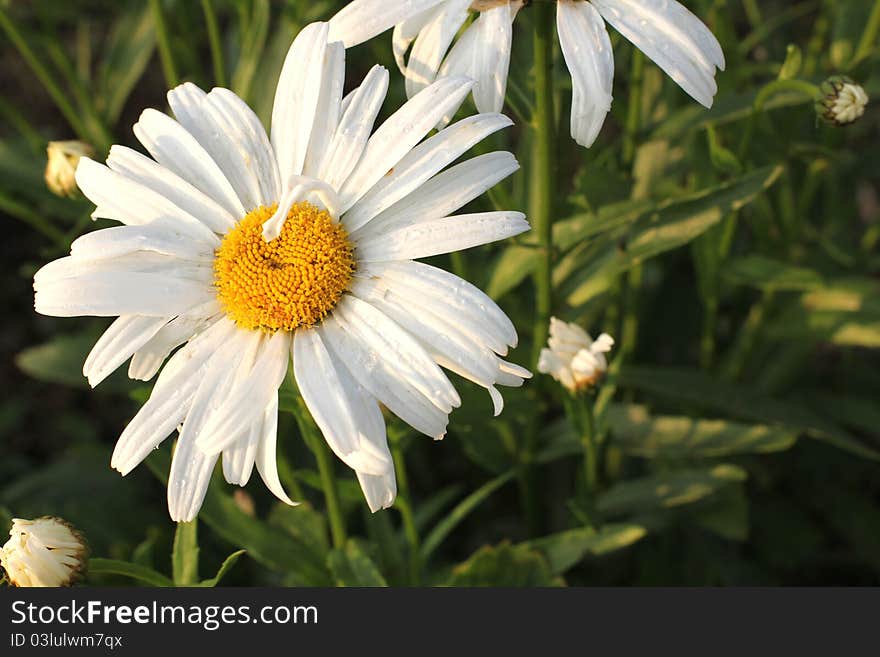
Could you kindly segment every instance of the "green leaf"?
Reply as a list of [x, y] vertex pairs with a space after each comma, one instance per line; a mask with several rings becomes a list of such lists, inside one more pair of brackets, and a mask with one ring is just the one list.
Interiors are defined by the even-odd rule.
[[197, 519], [190, 522], [177, 522], [172, 554], [172, 567], [173, 579], [176, 586], [189, 586], [195, 584], [198, 580], [198, 568], [199, 552], [197, 536]]
[[328, 556], [328, 564], [337, 586], [385, 587], [387, 583], [378, 568], [366, 553], [360, 543], [353, 539], [349, 539], [344, 548], [333, 550]]
[[803, 61], [803, 57], [801, 49], [796, 44], [789, 44], [787, 47], [786, 57], [780, 69], [778, 79], [782, 80], [795, 78], [799, 75]]
[[551, 586], [564, 585], [564, 581], [554, 575], [548, 563], [541, 553], [525, 545], [512, 546], [507, 541], [495, 547], [485, 546], [476, 551], [468, 560], [454, 567], [446, 583], [450, 586], [492, 586], [515, 587]]
[[730, 486], [719, 492], [715, 499], [705, 507], [699, 510], [696, 515], [697, 524], [707, 530], [712, 532], [725, 539], [741, 542], [747, 540], [749, 535], [749, 521], [748, 502], [743, 486]]
[[748, 387], [720, 380], [702, 372], [693, 370], [624, 366], [618, 376], [618, 384], [630, 388], [645, 391], [663, 398], [698, 407], [711, 409], [737, 418], [777, 425], [804, 433], [812, 438], [824, 441], [839, 448], [873, 460], [880, 460], [880, 452], [862, 443], [848, 432], [831, 421], [820, 416], [806, 406], [796, 403], [769, 398]]
[[730, 484], [742, 482], [747, 478], [746, 472], [740, 467], [728, 464], [721, 464], [710, 468], [689, 469], [651, 475], [646, 477], [624, 481], [615, 485], [598, 497], [597, 506], [599, 511], [610, 516], [641, 513], [691, 504], [708, 497]]
[[73, 387], [86, 388], [88, 384], [86, 379], [82, 374], [83, 364], [95, 341], [94, 333], [83, 333], [60, 335], [43, 344], [25, 349], [14, 357], [16, 364], [23, 372], [36, 379], [42, 381], [61, 384]]
[[685, 416], [651, 416], [645, 406], [637, 405], [613, 404], [607, 411], [606, 418], [616, 446], [633, 455], [649, 458], [710, 458], [745, 453], [763, 453], [787, 450], [795, 444], [798, 431], [760, 424], [745, 424], [722, 420], [696, 419]]
[[674, 202], [638, 219], [626, 233], [606, 241], [598, 254], [592, 255], [586, 263], [576, 252], [561, 261], [553, 274], [557, 284], [572, 275], [562, 291], [569, 305], [579, 306], [605, 291], [619, 274], [653, 257], [686, 244], [702, 234], [732, 212], [741, 209], [778, 180], [784, 170], [781, 165], [751, 172], [731, 182]]
[[613, 524], [603, 525], [598, 531], [588, 527], [569, 530], [530, 541], [526, 545], [541, 552], [546, 559], [553, 574], [562, 574], [588, 556], [599, 556], [623, 549], [639, 541], [648, 533], [642, 525], [625, 523]]
[[745, 285], [768, 291], [809, 290], [821, 288], [824, 284], [822, 275], [811, 269], [796, 266], [780, 261], [758, 255], [751, 255], [729, 261], [724, 267], [721, 273], [724, 279], [729, 283], [735, 285]]
[[246, 553], [246, 550], [242, 549], [232, 553], [225, 559], [217, 573], [213, 578], [203, 580], [197, 585], [201, 587], [216, 587], [220, 581], [231, 569], [237, 562], [242, 555]]
[[175, 584], [171, 579], [148, 567], [115, 559], [91, 558], [88, 565], [88, 575], [106, 574], [121, 575], [158, 587], [171, 587]]

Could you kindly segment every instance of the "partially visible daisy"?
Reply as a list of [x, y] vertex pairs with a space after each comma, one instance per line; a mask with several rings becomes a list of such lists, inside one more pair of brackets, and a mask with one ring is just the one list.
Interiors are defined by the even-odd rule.
[[171, 518], [184, 522], [196, 516], [218, 457], [228, 482], [244, 486], [255, 466], [271, 492], [293, 504], [281, 487], [275, 461], [279, 387], [293, 357], [293, 373], [300, 394], [331, 448], [357, 475], [371, 510], [392, 505], [397, 489], [380, 404], [421, 432], [438, 440], [445, 435], [449, 414], [461, 401], [440, 365], [489, 389], [497, 415], [503, 404], [495, 385], [520, 386], [529, 372], [500, 358], [518, 341], [513, 324], [493, 301], [465, 280], [416, 260], [508, 238], [529, 229], [520, 212], [453, 213], [519, 168], [513, 155], [495, 151], [446, 168], [482, 139], [512, 122], [495, 112], [469, 117], [422, 141], [443, 115], [456, 111], [473, 85], [460, 75], [433, 82], [373, 131], [388, 85], [388, 71], [375, 66], [357, 89], [343, 98], [345, 51], [341, 43], [328, 41], [328, 24], [314, 23], [303, 29], [290, 48], [276, 90], [270, 137], [248, 105], [226, 88], [206, 93], [189, 82], [170, 91], [167, 98], [177, 120], [150, 108], [143, 112], [133, 131], [153, 159], [120, 145], [111, 148], [106, 167], [84, 157], [77, 171], [78, 186], [98, 206], [92, 216], [117, 220], [124, 225], [90, 233], [73, 242], [71, 255], [46, 265], [35, 275], [36, 311], [53, 316], [119, 316], [88, 355], [83, 371], [93, 387], [131, 357], [129, 377], [148, 381], [162, 368], [150, 398], [120, 436], [110, 464], [126, 475], [175, 430], [180, 430], [167, 485]]
[[608, 365], [605, 354], [609, 352], [614, 344], [613, 338], [604, 332], [594, 341], [589, 334], [576, 324], [568, 323], [553, 317], [550, 324], [548, 347], [541, 350], [537, 369], [543, 373], [549, 374], [569, 391], [574, 393], [595, 386], [604, 375]]
[[821, 97], [816, 103], [816, 109], [820, 117], [827, 122], [839, 127], [853, 123], [863, 115], [870, 99], [863, 87], [847, 77], [838, 75], [830, 78], [823, 83], [820, 88]]
[[12, 585], [22, 587], [59, 587], [70, 586], [78, 580], [85, 568], [88, 552], [85, 540], [79, 531], [62, 519], [48, 516], [32, 520], [14, 519], [9, 533], [10, 538], [0, 549], [0, 563]]
[[[695, 100], [710, 108], [717, 89], [714, 77], [716, 68], [723, 70], [726, 64], [720, 45], [709, 29], [691, 12], [675, 0], [557, 0], [557, 27], [563, 55], [572, 77], [571, 135], [578, 144], [588, 147], [594, 142], [611, 107], [614, 66], [611, 43], [605, 26], [605, 20], [656, 63]], [[511, 23], [524, 4], [521, 0], [353, 0], [330, 21], [332, 39], [341, 39], [347, 47], [356, 45], [394, 26], [393, 41], [394, 54], [406, 78], [406, 89], [410, 97], [442, 75], [462, 74], [475, 78], [474, 97], [479, 112], [500, 112], [505, 97], [512, 42]], [[455, 41], [470, 12], [480, 13]], [[408, 60], [404, 56], [412, 43]]]

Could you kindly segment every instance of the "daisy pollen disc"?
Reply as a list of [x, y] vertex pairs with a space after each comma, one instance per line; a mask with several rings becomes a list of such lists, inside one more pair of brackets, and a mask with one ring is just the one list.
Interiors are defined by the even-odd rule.
[[332, 310], [350, 284], [355, 268], [353, 250], [345, 228], [325, 211], [308, 202], [300, 202], [292, 206], [279, 236], [268, 242], [263, 238], [262, 226], [277, 210], [277, 204], [259, 207], [249, 213], [226, 235], [216, 253], [214, 263], [215, 285], [221, 306], [229, 317], [243, 329], [272, 331], [290, 331], [315, 325]]

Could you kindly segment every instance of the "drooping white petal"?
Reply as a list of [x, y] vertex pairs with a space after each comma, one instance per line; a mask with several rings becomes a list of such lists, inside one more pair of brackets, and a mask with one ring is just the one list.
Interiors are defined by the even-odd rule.
[[218, 453], [234, 441], [257, 421], [265, 408], [282, 383], [288, 366], [291, 337], [287, 332], [278, 331], [266, 340], [253, 367], [241, 380], [236, 382], [220, 408], [213, 412], [196, 440], [198, 447], [207, 453]]
[[272, 114], [271, 141], [278, 163], [280, 180], [285, 181], [292, 175], [302, 174], [321, 92], [326, 54], [328, 27], [327, 23], [312, 23], [301, 30], [288, 51], [276, 89]]
[[417, 36], [408, 60], [405, 73], [407, 96], [411, 98], [435, 81], [440, 66], [453, 39], [467, 18], [471, 0], [447, 0], [431, 18]]
[[380, 66], [374, 66], [367, 75], [361, 85], [355, 91], [323, 156], [318, 171], [318, 176], [336, 190], [340, 189], [360, 159], [368, 142], [375, 121], [387, 93], [389, 79], [388, 70]]
[[298, 388], [306, 405], [328, 444], [334, 452], [346, 465], [359, 472], [376, 475], [384, 474], [391, 463], [386, 447], [383, 453], [364, 432], [368, 429], [368, 423], [362, 420], [364, 404], [358, 399], [354, 384], [347, 370], [337, 368], [321, 337], [320, 331], [313, 329], [303, 329], [296, 332], [293, 347], [294, 371]]
[[124, 146], [114, 145], [110, 150], [107, 160], [107, 167], [128, 177], [160, 194], [182, 209], [196, 218], [216, 233], [223, 234], [233, 226], [238, 218], [230, 214], [228, 210], [173, 172], [140, 153]]
[[400, 22], [395, 25], [392, 36], [392, 47], [396, 63], [400, 72], [405, 75], [406, 71], [405, 53], [421, 31], [442, 7], [436, 6], [411, 16]]
[[[442, 438], [445, 434], [449, 415], [415, 388], [397, 368], [392, 355], [378, 353], [366, 343], [360, 339], [349, 322], [340, 319], [339, 313], [335, 313], [322, 324], [322, 337], [337, 359], [346, 366], [354, 379], [372, 395], [399, 417], [419, 431], [436, 439]], [[374, 330], [370, 327], [362, 327], [366, 330]], [[339, 305], [346, 303], [344, 298]]]
[[186, 317], [180, 316], [175, 318], [163, 327], [149, 340], [134, 353], [128, 371], [128, 377], [134, 380], [148, 381], [158, 372], [162, 364], [174, 349], [191, 339], [205, 324], [207, 320], [199, 317]]
[[457, 77], [438, 80], [404, 105], [380, 126], [370, 138], [359, 162], [340, 190], [340, 197], [343, 212], [349, 209], [403, 158], [437, 123], [442, 116], [460, 105], [473, 85], [473, 81]]
[[277, 467], [276, 449], [278, 417], [278, 396], [277, 391], [264, 412], [260, 438], [257, 449], [255, 461], [257, 469], [267, 488], [279, 499], [289, 505], [296, 506], [299, 502], [292, 501], [284, 490], [279, 478]]
[[515, 236], [529, 230], [529, 225], [523, 213], [502, 211], [462, 215], [429, 220], [391, 230], [384, 235], [370, 236], [357, 244], [357, 257], [364, 262], [378, 261], [411, 260], [462, 250]]
[[383, 238], [388, 232], [430, 220], [446, 217], [481, 195], [519, 169], [519, 165], [513, 155], [507, 152], [499, 151], [478, 156], [455, 166], [435, 176], [403, 199], [382, 212], [352, 237], [359, 243]]
[[92, 214], [92, 218], [106, 218], [116, 220], [128, 225], [144, 225], [158, 220], [175, 225], [176, 229], [191, 239], [201, 241], [215, 246], [219, 244], [219, 240], [210, 228], [193, 216], [173, 203], [169, 199], [147, 187], [88, 158], [82, 157], [75, 173], [77, 183], [84, 194], [97, 205]]
[[384, 177], [344, 215], [343, 222], [349, 232], [353, 232], [384, 211], [419, 188], [430, 178], [487, 136], [513, 124], [505, 115], [489, 113], [468, 117], [441, 131], [417, 146], [401, 159], [392, 172]]
[[439, 4], [446, 0], [355, 0], [350, 2], [330, 20], [329, 41], [342, 41], [346, 48], [362, 43], [415, 15]]
[[234, 217], [242, 217], [247, 213], [234, 189], [216, 163], [195, 138], [174, 119], [154, 109], [146, 109], [140, 116], [140, 120], [132, 127], [136, 137], [158, 163], [174, 173], [217, 202]]
[[612, 47], [603, 20], [596, 8], [588, 2], [573, 2], [566, 1], [557, 4], [557, 26], [560, 44], [566, 64], [572, 77], [571, 135], [578, 144], [587, 147], [593, 144], [611, 107], [614, 66]]
[[83, 372], [92, 388], [97, 385], [129, 358], [158, 332], [169, 321], [169, 317], [147, 317], [128, 315], [123, 315], [112, 323], [93, 347], [84, 363]]
[[373, 263], [359, 269], [359, 274], [364, 277], [375, 277], [380, 279], [402, 297], [407, 305], [421, 311], [428, 310], [442, 317], [446, 323], [458, 326], [469, 333], [475, 341], [481, 335], [487, 346], [500, 355], [507, 354], [507, 346], [515, 347], [517, 343], [517, 333], [510, 319], [495, 302], [477, 287], [453, 274], [424, 263], [414, 262]]
[[474, 28], [477, 32], [473, 67], [474, 77], [477, 82], [473, 90], [474, 99], [478, 110], [482, 112], [500, 112], [504, 103], [512, 44], [512, 15], [510, 3], [504, 3], [481, 12]]
[[368, 504], [370, 510], [374, 513], [382, 509], [390, 508], [393, 504], [397, 494], [397, 487], [393, 467], [390, 471], [383, 475], [379, 476], [366, 474], [361, 472], [356, 472], [358, 480]]
[[194, 394], [208, 367], [211, 358], [220, 346], [229, 340], [235, 331], [235, 325], [225, 318], [216, 322], [198, 335], [171, 357], [158, 378], [150, 397], [127, 426], [116, 443], [110, 465], [125, 476], [132, 470], [178, 426], [188, 413]]
[[345, 79], [345, 49], [340, 42], [334, 42], [327, 47], [323, 64], [322, 83], [306, 157], [303, 167], [304, 176], [319, 177], [321, 164], [338, 127], [342, 115], [341, 104]]
[[717, 88], [714, 77], [716, 66], [723, 69], [724, 60], [720, 45], [705, 25], [694, 15], [679, 3], [672, 0], [591, 0], [607, 21], [666, 72], [682, 89], [707, 108], [711, 107]]

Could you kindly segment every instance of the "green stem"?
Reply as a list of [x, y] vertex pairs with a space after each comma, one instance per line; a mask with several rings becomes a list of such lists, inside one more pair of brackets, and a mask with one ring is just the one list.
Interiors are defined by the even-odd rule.
[[421, 582], [421, 550], [420, 539], [413, 512], [403, 450], [400, 439], [389, 440], [397, 478], [398, 492], [395, 504], [401, 514], [405, 535], [409, 548], [410, 564], [410, 583], [417, 587]]
[[780, 91], [798, 91], [812, 98], [817, 98], [821, 92], [816, 85], [802, 80], [792, 79], [777, 79], [765, 85], [757, 94], [752, 107], [752, 111], [747, 121], [746, 126], [737, 154], [739, 161], [743, 163], [751, 142], [757, 118], [772, 95]]
[[345, 520], [342, 512], [335, 480], [333, 458], [325, 442], [314, 426], [307, 411], [301, 403], [299, 411], [296, 415], [297, 422], [304, 439], [314, 455], [317, 463], [329, 519], [334, 548], [343, 548], [347, 540]]
[[594, 416], [591, 397], [581, 394], [577, 398], [578, 409], [580, 416], [581, 439], [584, 452], [584, 469], [586, 489], [591, 503], [598, 486], [598, 474], [599, 468]]
[[0, 26], [51, 97], [56, 105], [70, 125], [81, 139], [88, 141], [89, 137], [88, 131], [81, 120], [79, 114], [68, 99], [67, 95], [60, 87], [47, 69], [32, 50], [14, 24], [0, 7]]
[[875, 0], [873, 8], [867, 24], [855, 53], [848, 68], [852, 68], [870, 55], [875, 46], [880, 30], [880, 0]]
[[642, 92], [644, 66], [644, 57], [640, 51], [634, 49], [631, 70], [629, 103], [625, 134], [623, 155], [624, 163], [632, 166], [636, 151], [638, 134], [641, 128]]
[[160, 60], [167, 86], [170, 88], [176, 87], [179, 83], [179, 79], [170, 42], [168, 29], [162, 11], [160, 0], [150, 0], [150, 6], [155, 25], [158, 51], [159, 51]]
[[552, 54], [554, 26], [552, 4], [543, 3], [535, 5], [534, 26], [535, 109], [532, 119], [533, 138], [532, 145], [532, 172], [529, 198], [529, 219], [534, 229], [542, 256], [535, 274], [536, 298], [536, 312], [534, 332], [534, 362], [537, 362], [540, 351], [547, 337], [552, 306], [552, 272], [553, 260], [552, 227], [554, 167], [554, 124]]
[[201, 4], [205, 18], [209, 41], [212, 59], [215, 83], [219, 87], [227, 87], [221, 40], [215, 11], [213, 7], [212, 0], [202, 0]]
[[66, 241], [65, 234], [46, 219], [43, 215], [33, 211], [27, 206], [20, 203], [0, 192], [0, 210], [9, 215], [27, 224], [36, 230], [60, 245]]

